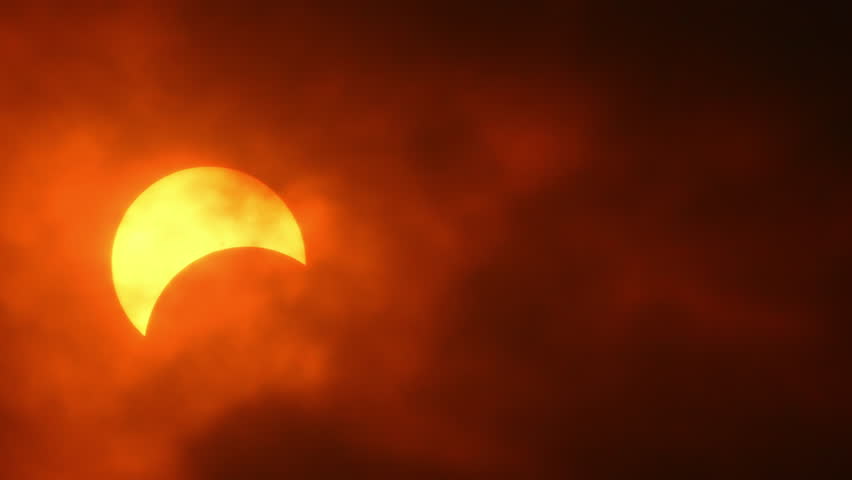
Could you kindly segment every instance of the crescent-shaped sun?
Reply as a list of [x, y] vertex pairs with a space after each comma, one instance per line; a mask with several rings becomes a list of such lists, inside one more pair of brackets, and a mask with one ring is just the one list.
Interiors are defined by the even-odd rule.
[[214, 252], [237, 247], [256, 247], [277, 251], [305, 264], [305, 249], [300, 229], [292, 213], [276, 193], [254, 177], [232, 169], [216, 167], [198, 167], [178, 171], [159, 180], [142, 192], [128, 208], [116, 231], [112, 252], [112, 270], [114, 286], [121, 305], [134, 326], [145, 336], [151, 313], [160, 295], [172, 279], [190, 264]]

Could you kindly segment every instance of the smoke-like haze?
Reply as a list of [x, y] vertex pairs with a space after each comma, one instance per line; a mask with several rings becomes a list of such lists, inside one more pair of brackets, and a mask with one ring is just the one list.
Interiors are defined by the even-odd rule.
[[[850, 105], [839, 93], [849, 82], [839, 72], [840, 16], [714, 8], [608, 10], [578, 3], [571, 7], [427, 6], [276, 7], [215, 2], [165, 2], [144, 7], [72, 7], [24, 2], [0, 7], [0, 385], [0, 479], [489, 478], [831, 478], [849, 467], [852, 272], [848, 137], [839, 126]], [[202, 165], [228, 166], [251, 174], [278, 191], [302, 226], [308, 266], [270, 252], [249, 249], [220, 252], [191, 265], [167, 288], [154, 311], [148, 337], [141, 337], [123, 314], [112, 288], [109, 266], [112, 237], [125, 209], [145, 187], [175, 170]]]

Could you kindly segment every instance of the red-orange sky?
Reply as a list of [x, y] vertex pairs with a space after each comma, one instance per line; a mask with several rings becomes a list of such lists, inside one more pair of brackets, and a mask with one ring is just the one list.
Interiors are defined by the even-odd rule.
[[[849, 134], [841, 128], [849, 111], [840, 14], [720, 7], [608, 9], [581, 2], [558, 7], [481, 5], [274, 7], [248, 2], [155, 2], [146, 7], [62, 7], [35, 1], [0, 6], [0, 421], [0, 479], [175, 479], [334, 478], [490, 479], [841, 478], [849, 469], [852, 243]], [[202, 165], [228, 166], [251, 174], [279, 192], [301, 224], [309, 266], [280, 255], [252, 249], [216, 253], [183, 271], [159, 299], [147, 338], [140, 335], [121, 311], [110, 280], [110, 247], [125, 207], [151, 183], [175, 170]]]

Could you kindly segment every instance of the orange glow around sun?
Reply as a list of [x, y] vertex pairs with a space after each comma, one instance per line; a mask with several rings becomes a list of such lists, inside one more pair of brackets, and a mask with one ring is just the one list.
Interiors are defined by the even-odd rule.
[[230, 169], [215, 167], [198, 167], [180, 171], [160, 179], [139, 195], [127, 210], [116, 232], [112, 253], [112, 269], [114, 285], [121, 305], [134, 326], [144, 335], [152, 312], [160, 295], [172, 279], [190, 264], [213, 252], [236, 247], [255, 247], [277, 251], [305, 264], [305, 250], [300, 229], [292, 213], [276, 193], [252, 176]]

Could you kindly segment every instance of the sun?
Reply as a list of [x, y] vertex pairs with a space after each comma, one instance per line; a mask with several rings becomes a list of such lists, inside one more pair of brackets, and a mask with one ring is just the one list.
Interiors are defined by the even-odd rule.
[[190, 264], [212, 253], [229, 248], [254, 247], [277, 251], [305, 264], [305, 249], [299, 225], [290, 210], [274, 191], [254, 177], [232, 169], [217, 167], [198, 167], [178, 171], [159, 180], [143, 191], [127, 209], [116, 231], [112, 252], [112, 276], [117, 296], [126, 314], [135, 327], [145, 336], [151, 314], [159, 296], [173, 278]]

